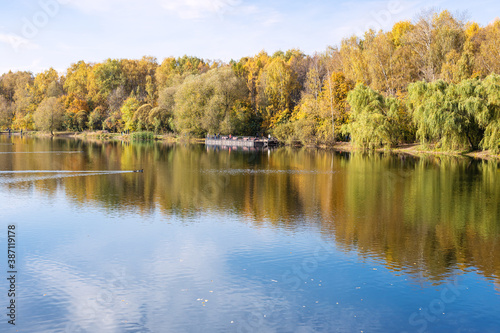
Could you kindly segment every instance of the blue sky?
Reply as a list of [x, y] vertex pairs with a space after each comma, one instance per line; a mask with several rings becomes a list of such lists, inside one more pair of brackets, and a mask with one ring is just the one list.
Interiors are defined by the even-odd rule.
[[159, 62], [169, 56], [192, 55], [207, 59], [218, 59], [226, 61], [256, 54], [263, 49], [270, 53], [280, 49], [298, 48], [307, 53], [322, 52], [330, 45], [338, 45], [343, 37], [361, 33], [369, 28], [389, 30], [395, 21], [413, 19], [421, 10], [431, 7], [463, 12], [467, 10], [469, 19], [485, 25], [500, 15], [500, 3], [496, 0], [414, 1], [401, 0], [321, 1], [317, 0], [297, 2], [290, 1], [206, 0], [24, 0], [9, 1], [3, 0], [0, 4], [0, 74], [11, 70], [27, 70], [37, 73], [51, 67], [62, 72], [72, 63], [83, 60], [95, 63], [110, 58], [140, 58], [144, 55], [156, 56]]

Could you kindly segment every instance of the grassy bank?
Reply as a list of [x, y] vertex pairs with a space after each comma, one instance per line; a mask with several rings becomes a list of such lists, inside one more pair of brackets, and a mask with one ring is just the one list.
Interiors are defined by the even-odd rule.
[[[87, 131], [83, 132], [75, 133], [69, 136], [76, 138], [86, 140], [111, 141], [113, 140], [118, 141], [142, 142], [151, 141], [160, 141], [170, 143], [204, 143], [204, 138], [198, 138], [187, 136], [176, 135], [172, 133], [162, 134], [155, 134], [152, 132], [134, 132], [129, 134], [117, 133], [110, 133], [106, 131]], [[54, 135], [61, 136], [65, 136], [57, 133]]]
[[[393, 148], [379, 148], [374, 151], [382, 152], [401, 153], [416, 156], [438, 155], [461, 156], [465, 156], [473, 158], [492, 160], [493, 159], [500, 159], [500, 155], [492, 153], [491, 151], [456, 151], [444, 150], [426, 145], [416, 144], [407, 144], [399, 145]], [[369, 151], [354, 146], [348, 142], [338, 142], [333, 145], [328, 147], [338, 151], [350, 152], [355, 151]]]

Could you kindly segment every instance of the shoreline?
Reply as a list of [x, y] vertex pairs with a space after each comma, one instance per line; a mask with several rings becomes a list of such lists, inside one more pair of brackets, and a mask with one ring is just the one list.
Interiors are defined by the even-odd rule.
[[[446, 156], [463, 157], [486, 160], [500, 160], [500, 154], [494, 154], [488, 150], [484, 151], [447, 151], [433, 150], [419, 143], [413, 143], [411, 144], [405, 144], [399, 145], [393, 148], [380, 148], [372, 150], [378, 152], [387, 152], [397, 154], [404, 154], [419, 157], [432, 155], [435, 156], [440, 156], [444, 155]], [[371, 150], [354, 147], [350, 142], [339, 142], [331, 146], [321, 146], [321, 148], [329, 148], [338, 151], [347, 152], [362, 151], [367, 152]]]
[[[372, 151], [379, 152], [385, 152], [397, 154], [403, 154], [420, 157], [431, 155], [438, 156], [442, 155], [471, 158], [485, 160], [500, 160], [500, 154], [494, 154], [489, 151], [447, 151], [433, 150], [419, 143], [404, 144], [391, 148], [380, 148], [372, 150], [354, 147], [350, 142], [337, 142], [332, 145], [286, 145], [284, 146], [311, 148], [318, 149], [329, 149], [340, 152], [368, 152]], [[93, 131], [77, 132], [71, 131], [59, 132], [55, 132], [53, 136], [49, 133], [28, 131], [23, 133], [24, 136], [67, 138], [72, 138], [89, 141], [134, 141], [130, 134], [112, 133], [105, 131]], [[161, 141], [167, 143], [181, 143], [204, 144], [206, 138], [198, 138], [186, 136], [177, 136], [173, 134], [160, 135], [154, 134], [152, 142]], [[11, 132], [10, 135], [19, 136], [20, 132]], [[1, 131], [0, 134], [9, 134], [5, 131]], [[142, 142], [140, 140], [134, 142]]]

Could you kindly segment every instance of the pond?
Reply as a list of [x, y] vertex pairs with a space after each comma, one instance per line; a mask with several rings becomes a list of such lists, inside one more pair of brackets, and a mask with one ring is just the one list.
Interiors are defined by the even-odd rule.
[[[269, 150], [218, 149], [197, 145], [113, 142], [107, 143], [1, 135], [0, 140], [0, 241], [2, 245], [0, 299], [5, 313], [0, 324], [1, 332], [212, 332], [497, 332], [500, 326], [500, 163], [447, 156], [416, 157], [378, 153], [344, 153], [325, 150], [280, 148]], [[15, 244], [15, 265], [8, 268], [7, 244]], [[12, 299], [15, 305], [14, 327], [8, 314]], [[15, 296], [11, 295], [13, 274]]]

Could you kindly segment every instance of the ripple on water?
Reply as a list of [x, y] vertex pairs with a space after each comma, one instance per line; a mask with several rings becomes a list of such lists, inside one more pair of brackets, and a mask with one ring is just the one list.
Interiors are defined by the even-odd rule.
[[[0, 185], [5, 184], [12, 184], [35, 181], [51, 179], [60, 179], [64, 178], [89, 176], [110, 175], [115, 174], [130, 173], [134, 171], [78, 171], [56, 170], [21, 170], [23, 171], [17, 170], [19, 171], [0, 171]], [[29, 176], [25, 176], [19, 177], [16, 175], [23, 175], [26, 174], [32, 174]], [[13, 177], [7, 177], [9, 176], [15, 176]], [[47, 174], [49, 175], [42, 175]]]
[[291, 174], [289, 175], [298, 174], [310, 174], [314, 175], [319, 174], [334, 174], [338, 171], [331, 170], [323, 171], [319, 170], [283, 169], [208, 169], [201, 171], [201, 173], [218, 174], [240, 175], [251, 174]]

